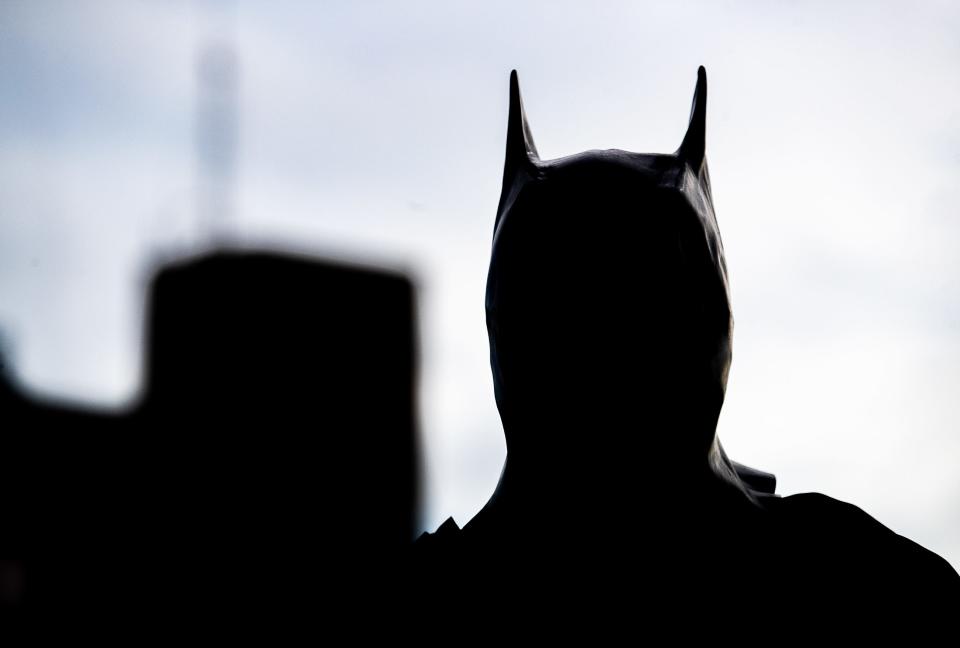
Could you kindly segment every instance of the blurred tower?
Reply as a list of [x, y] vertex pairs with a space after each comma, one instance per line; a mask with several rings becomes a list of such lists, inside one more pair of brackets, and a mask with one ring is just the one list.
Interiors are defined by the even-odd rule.
[[233, 33], [233, 2], [204, 0], [197, 5], [200, 22], [200, 39], [196, 64], [196, 91], [195, 138], [197, 162], [197, 216], [201, 236], [209, 242], [224, 238], [230, 232], [235, 203], [238, 121], [238, 64]]

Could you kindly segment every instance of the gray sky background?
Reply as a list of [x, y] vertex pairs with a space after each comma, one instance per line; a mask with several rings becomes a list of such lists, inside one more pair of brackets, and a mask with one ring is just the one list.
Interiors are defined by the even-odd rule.
[[0, 324], [23, 382], [42, 396], [116, 406], [135, 396], [140, 376], [140, 292], [154, 262], [197, 249], [212, 234], [196, 209], [199, 186], [194, 140], [198, 51], [214, 38], [232, 41], [239, 60], [239, 155], [230, 238], [399, 268], [413, 274], [420, 289], [422, 356], [421, 408], [428, 463], [427, 529], [451, 515], [465, 524], [495, 487], [505, 450], [490, 379], [482, 302], [491, 231], [500, 190], [510, 68], [518, 69], [534, 137], [544, 159], [600, 147], [670, 153], [684, 134], [698, 64], [707, 66], [709, 81], [707, 152], [731, 278], [736, 325], [733, 369], [718, 432], [733, 459], [776, 473], [782, 495], [816, 490], [856, 504], [892, 528], [960, 564], [960, 267], [956, 248], [960, 240], [960, 74], [960, 5], [949, 2], [432, 2], [237, 2], [0, 0]]

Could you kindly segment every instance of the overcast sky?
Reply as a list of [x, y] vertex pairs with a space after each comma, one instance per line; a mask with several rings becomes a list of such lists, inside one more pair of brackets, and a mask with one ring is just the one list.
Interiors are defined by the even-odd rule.
[[429, 471], [424, 528], [434, 528], [450, 514], [462, 525], [480, 508], [496, 484], [505, 450], [492, 392], [483, 309], [484, 284], [502, 171], [510, 69], [517, 67], [534, 136], [543, 159], [598, 148], [671, 153], [684, 134], [698, 64], [708, 70], [707, 153], [730, 272], [735, 321], [734, 360], [719, 433], [731, 458], [777, 474], [782, 495], [815, 490], [856, 504], [890, 527], [960, 564], [960, 267], [960, 184], [960, 5], [949, 2], [391, 2], [0, 1], [0, 326], [22, 381], [40, 396], [116, 406], [133, 397], [140, 381], [140, 292], [154, 262], [195, 249], [212, 235], [197, 207], [204, 180], [194, 141], [200, 53], [212, 42], [228, 42], [237, 56], [238, 159], [235, 179], [225, 185], [236, 207], [219, 229], [233, 238], [403, 269], [419, 286], [422, 343], [421, 408]]

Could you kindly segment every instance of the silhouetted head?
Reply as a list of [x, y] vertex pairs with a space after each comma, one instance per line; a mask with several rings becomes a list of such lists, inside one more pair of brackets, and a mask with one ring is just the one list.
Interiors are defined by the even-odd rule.
[[732, 322], [723, 249], [715, 218], [704, 151], [706, 75], [700, 67], [688, 132], [674, 154], [640, 154], [616, 150], [592, 151], [554, 160], [540, 161], [523, 110], [516, 73], [511, 74], [510, 108], [503, 187], [495, 227], [486, 298], [487, 320], [496, 395], [507, 438], [508, 454], [601, 455], [607, 457], [642, 446], [682, 461], [706, 456], [712, 446], [731, 357]]

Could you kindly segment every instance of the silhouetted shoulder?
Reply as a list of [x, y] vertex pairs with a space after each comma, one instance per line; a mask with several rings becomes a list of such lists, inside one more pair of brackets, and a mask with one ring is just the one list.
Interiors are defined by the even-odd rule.
[[778, 499], [769, 507], [779, 534], [793, 581], [810, 589], [822, 590], [821, 596], [838, 601], [852, 601], [876, 606], [880, 609], [922, 610], [925, 616], [936, 617], [960, 608], [960, 576], [947, 561], [913, 541], [896, 533], [855, 505], [817, 493], [804, 493]]
[[415, 542], [415, 546], [426, 550], [450, 545], [458, 539], [461, 532], [460, 527], [452, 517], [448, 517], [435, 532], [423, 532]]
[[415, 541], [413, 547], [413, 556], [414, 562], [418, 569], [434, 569], [443, 564], [447, 563], [455, 554], [461, 539], [462, 533], [461, 529], [452, 517], [448, 517], [434, 532], [423, 532]]

